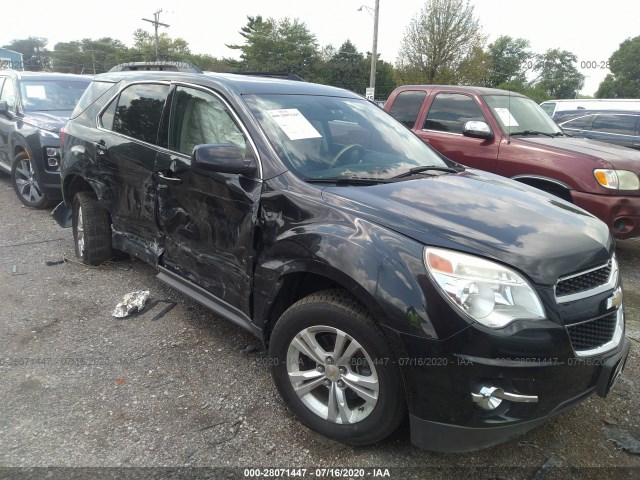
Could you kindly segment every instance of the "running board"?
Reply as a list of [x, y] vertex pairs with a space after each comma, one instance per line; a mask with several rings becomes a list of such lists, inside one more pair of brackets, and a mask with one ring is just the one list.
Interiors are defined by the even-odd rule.
[[248, 316], [241, 311], [215, 296], [206, 290], [163, 267], [158, 265], [156, 268], [160, 271], [156, 276], [159, 280], [201, 304], [218, 315], [249, 331], [262, 340], [262, 330], [257, 327], [253, 324]]

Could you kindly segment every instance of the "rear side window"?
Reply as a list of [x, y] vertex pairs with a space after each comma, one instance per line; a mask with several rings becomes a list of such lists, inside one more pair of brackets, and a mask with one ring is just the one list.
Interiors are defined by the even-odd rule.
[[594, 115], [589, 115], [580, 117], [564, 122], [560, 124], [563, 128], [572, 129], [576, 129], [587, 130], [591, 129], [591, 125], [592, 125], [596, 116]]
[[635, 135], [638, 116], [626, 115], [597, 115], [597, 117], [593, 123], [592, 130], [600, 132], [627, 135]]
[[152, 144], [156, 143], [163, 109], [169, 92], [169, 86], [158, 84], [135, 84], [123, 90], [119, 96], [115, 98], [102, 115], [101, 123], [104, 128]]
[[85, 110], [115, 85], [113, 82], [103, 82], [93, 81], [87, 88], [75, 107], [70, 117], [72, 119], [76, 118]]
[[486, 121], [479, 107], [474, 99], [466, 95], [443, 93], [437, 95], [433, 100], [424, 125], [424, 129], [462, 134], [465, 123], [469, 121]]
[[402, 123], [410, 129], [414, 127], [419, 111], [426, 96], [426, 92], [420, 91], [403, 91], [396, 97], [389, 112], [394, 118]]

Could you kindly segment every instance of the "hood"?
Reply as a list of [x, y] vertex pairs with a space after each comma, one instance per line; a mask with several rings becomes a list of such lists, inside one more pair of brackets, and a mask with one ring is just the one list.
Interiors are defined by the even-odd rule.
[[640, 152], [629, 148], [617, 145], [583, 138], [565, 137], [557, 137], [553, 138], [539, 136], [541, 137], [511, 137], [511, 141], [527, 144], [533, 144], [539, 148], [542, 146], [555, 150], [559, 150], [565, 153], [577, 153], [598, 158], [610, 163], [614, 168], [623, 169], [640, 172]]
[[53, 132], [58, 133], [60, 130], [66, 123], [72, 111], [70, 110], [57, 110], [55, 111], [41, 112], [35, 111], [29, 112], [25, 112], [25, 116], [23, 117], [23, 121], [37, 128]]
[[389, 228], [424, 244], [457, 250], [492, 258], [522, 271], [538, 284], [553, 285], [560, 276], [608, 262], [613, 246], [608, 227], [602, 222], [585, 211], [558, 198], [514, 181], [476, 170], [467, 170], [462, 173], [429, 177], [421, 176], [411, 180], [370, 186], [334, 186], [323, 189], [323, 196], [327, 202], [352, 214]]

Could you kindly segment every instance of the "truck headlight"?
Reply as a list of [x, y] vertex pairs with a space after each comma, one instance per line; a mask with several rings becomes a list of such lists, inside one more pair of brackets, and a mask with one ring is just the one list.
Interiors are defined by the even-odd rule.
[[494, 328], [501, 328], [516, 320], [523, 319], [544, 319], [545, 315], [541, 301], [529, 283], [513, 270], [496, 263], [475, 256], [438, 248], [426, 247], [424, 251], [426, 267], [444, 294], [459, 310], [481, 324]]
[[636, 174], [632, 171], [609, 169], [594, 169], [594, 175], [599, 184], [604, 187], [609, 189], [624, 190], [636, 190], [640, 189], [640, 180]]

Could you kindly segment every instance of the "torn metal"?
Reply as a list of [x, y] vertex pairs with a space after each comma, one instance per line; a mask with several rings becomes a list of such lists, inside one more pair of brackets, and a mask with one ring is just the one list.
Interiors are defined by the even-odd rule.
[[149, 289], [142, 291], [135, 291], [125, 295], [120, 303], [118, 303], [114, 310], [112, 315], [117, 318], [124, 318], [143, 309], [150, 293]]

